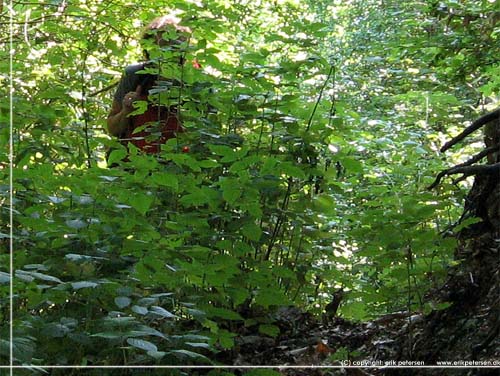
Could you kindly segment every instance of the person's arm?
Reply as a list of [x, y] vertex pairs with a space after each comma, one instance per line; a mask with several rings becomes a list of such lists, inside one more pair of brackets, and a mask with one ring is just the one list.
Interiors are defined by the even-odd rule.
[[129, 123], [129, 118], [126, 116], [132, 111], [129, 111], [118, 102], [113, 100], [112, 108], [108, 116], [107, 121], [107, 125], [108, 131], [112, 136], [118, 136], [124, 133], [127, 128]]
[[136, 91], [127, 93], [124, 97], [121, 103], [116, 100], [113, 101], [112, 108], [108, 116], [107, 121], [107, 125], [109, 133], [114, 136], [119, 136], [125, 132], [129, 124], [129, 119], [128, 115], [134, 110], [133, 106], [133, 102], [138, 98], [142, 90], [141, 86], [138, 84]]

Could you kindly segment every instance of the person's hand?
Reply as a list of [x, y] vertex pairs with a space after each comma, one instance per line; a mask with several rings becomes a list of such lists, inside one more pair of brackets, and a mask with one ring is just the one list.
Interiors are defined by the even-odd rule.
[[133, 103], [140, 97], [142, 90], [142, 89], [141, 85], [138, 85], [136, 91], [134, 92], [130, 92], [125, 95], [122, 102], [122, 107], [125, 112], [128, 113], [132, 112], [134, 110]]

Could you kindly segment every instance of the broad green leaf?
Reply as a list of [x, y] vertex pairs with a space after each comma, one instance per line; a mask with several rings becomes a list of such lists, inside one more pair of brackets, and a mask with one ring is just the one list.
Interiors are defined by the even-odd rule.
[[262, 306], [266, 308], [270, 306], [284, 306], [290, 303], [289, 299], [287, 298], [281, 290], [273, 289], [266, 289], [260, 290], [258, 294], [255, 299], [255, 303]]
[[317, 210], [324, 213], [333, 214], [335, 210], [336, 206], [336, 204], [334, 198], [330, 195], [321, 194], [316, 196], [315, 195], [313, 202], [314, 205]]
[[186, 310], [187, 313], [197, 319], [202, 319], [206, 317], [206, 312], [196, 309], [188, 308]]
[[84, 221], [80, 219], [77, 219], [73, 220], [68, 220], [65, 222], [67, 226], [73, 229], [77, 229], [76, 230], [84, 228], [88, 226], [88, 224]]
[[15, 273], [15, 278], [17, 278], [25, 282], [29, 282], [27, 283], [34, 281], [35, 279], [32, 275], [24, 271], [20, 270], [16, 270]]
[[149, 210], [154, 199], [155, 198], [151, 195], [146, 194], [142, 193], [135, 193], [131, 198], [128, 203], [141, 214], [145, 215], [148, 210]]
[[272, 271], [274, 275], [279, 276], [277, 277], [288, 279], [293, 279], [296, 277], [296, 273], [291, 269], [289, 267], [279, 266], [275, 266]]
[[151, 178], [153, 182], [161, 186], [172, 188], [172, 190], [177, 191], [179, 186], [179, 184], [178, 180], [176, 176], [172, 174], [164, 172], [157, 172], [153, 173]]
[[16, 270], [16, 277], [26, 276], [30, 276], [37, 279], [45, 281], [60, 283], [63, 283], [59, 278], [49, 275], [37, 272], [31, 272], [26, 271]]
[[145, 297], [147, 298], [142, 298], [137, 301], [137, 304], [143, 306], [147, 307], [148, 306], [157, 302], [158, 300], [157, 298], [149, 297]]
[[245, 300], [249, 298], [250, 294], [250, 292], [248, 289], [236, 287], [227, 287], [226, 290], [228, 295], [232, 300], [233, 304], [237, 305], [242, 304]]
[[4, 272], [0, 272], [0, 284], [5, 284], [10, 282], [10, 274]]
[[156, 345], [148, 341], [135, 338], [127, 338], [127, 343], [134, 347], [150, 352], [149, 351], [157, 352], [158, 350]]
[[279, 167], [283, 173], [284, 173], [289, 176], [301, 179], [305, 179], [306, 177], [305, 173], [298, 167], [289, 162], [284, 162], [279, 165]]
[[182, 204], [186, 206], [198, 206], [202, 205], [207, 204], [211, 201], [211, 196], [207, 195], [207, 191], [202, 189], [197, 188], [193, 190], [193, 192], [182, 197], [179, 201]]
[[237, 335], [226, 330], [224, 329], [220, 329], [218, 334], [219, 338], [218, 336], [219, 343], [223, 348], [228, 349], [233, 348], [234, 346], [234, 337]]
[[263, 164], [260, 172], [262, 176], [269, 175], [275, 173], [275, 169], [277, 164], [278, 164], [278, 160], [276, 158], [270, 157], [266, 157]]
[[255, 241], [259, 241], [261, 237], [262, 233], [261, 229], [257, 224], [253, 223], [248, 223], [242, 227], [241, 231], [244, 236], [251, 240]]
[[429, 314], [434, 311], [438, 311], [446, 309], [450, 307], [454, 303], [446, 302], [435, 303], [433, 302], [429, 302], [424, 305], [424, 312], [426, 315]]
[[201, 172], [201, 169], [200, 164], [196, 159], [191, 156], [187, 154], [169, 154], [168, 157], [175, 163], [179, 166], [186, 166], [190, 168], [193, 172]]
[[101, 178], [101, 179], [108, 182], [112, 182], [120, 178], [116, 177], [117, 176], [111, 176], [103, 175], [99, 177]]
[[148, 102], [144, 100], [139, 100], [134, 102], [133, 103], [134, 111], [133, 111], [128, 115], [129, 117], [131, 116], [143, 114], [147, 110]]
[[8, 357], [10, 353], [11, 345], [13, 352], [15, 358], [20, 360], [29, 361], [33, 355], [36, 349], [36, 345], [33, 337], [25, 336], [13, 337], [12, 343], [9, 341], [4, 339], [0, 339], [0, 353], [6, 357]]
[[348, 172], [353, 173], [362, 173], [363, 171], [363, 167], [362, 163], [355, 159], [351, 158], [343, 158], [341, 162], [343, 166]]
[[119, 296], [114, 299], [114, 301], [118, 308], [122, 309], [130, 305], [131, 301], [132, 300], [128, 297], [124, 296]]
[[209, 317], [217, 317], [228, 320], [243, 320], [243, 318], [236, 312], [225, 308], [215, 307], [207, 307], [206, 306], [205, 311]]
[[153, 357], [155, 359], [159, 360], [163, 358], [167, 353], [162, 351], [149, 351], [148, 350], [147, 355]]
[[280, 328], [275, 325], [267, 324], [262, 324], [260, 325], [259, 326], [259, 333], [261, 333], [269, 336], [274, 338], [278, 336], [280, 332]]
[[192, 346], [190, 347], [197, 348], [210, 349], [211, 347], [208, 343], [192, 342], [185, 342], [185, 345]]
[[46, 336], [56, 338], [61, 338], [65, 336], [70, 332], [70, 329], [64, 325], [57, 323], [48, 323], [47, 325], [43, 326], [42, 331], [42, 333]]
[[203, 160], [199, 162], [200, 167], [205, 168], [214, 168], [219, 166], [219, 163], [213, 160]]
[[234, 150], [230, 147], [225, 145], [209, 145], [209, 148], [214, 154], [225, 157], [231, 157], [235, 154]]
[[74, 290], [76, 290], [84, 288], [93, 288], [99, 285], [98, 284], [98, 283], [90, 281], [80, 281], [78, 282], [72, 282], [71, 285]]
[[112, 165], [121, 161], [127, 156], [127, 151], [123, 149], [116, 149], [118, 150], [113, 150], [110, 154], [107, 161], [108, 165]]
[[150, 336], [148, 335], [159, 337], [164, 339], [168, 339], [167, 338], [164, 334], [157, 330], [148, 326], [144, 325], [137, 326], [137, 330], [134, 330], [127, 332], [127, 336], [134, 337], [141, 336], [139, 337]]
[[228, 178], [221, 180], [219, 184], [222, 190], [222, 194], [225, 201], [226, 201], [230, 204], [234, 204], [240, 197], [242, 193], [239, 182], [235, 179], [231, 179]]
[[149, 312], [147, 308], [142, 306], [135, 305], [131, 307], [131, 309], [132, 311], [141, 315], [144, 315], [148, 313]]
[[66, 201], [68, 199], [64, 198], [63, 198], [55, 196], [48, 196], [48, 197], [50, 201], [51, 202], [55, 204], [58, 204]]
[[[64, 258], [74, 262], [88, 261], [94, 259], [94, 257], [86, 255], [77, 254], [69, 253], [64, 256]], [[101, 259], [103, 258], [98, 258]]]
[[160, 298], [171, 297], [175, 294], [171, 292], [166, 292], [164, 293], [159, 293], [150, 295], [150, 298], [156, 299]]
[[179, 335], [171, 336], [171, 338], [182, 342], [191, 342], [195, 341], [199, 342], [203, 341], [206, 342], [210, 341], [210, 337], [194, 334], [185, 334], [183, 335]]
[[175, 315], [163, 308], [158, 306], [151, 306], [150, 311], [150, 312], [158, 315], [165, 318], [176, 318], [177, 316]]
[[211, 363], [209, 359], [205, 356], [201, 354], [187, 350], [180, 349], [182, 350], [172, 350], [168, 352], [168, 354], [172, 354], [178, 358], [183, 359], [185, 358], [200, 359]]

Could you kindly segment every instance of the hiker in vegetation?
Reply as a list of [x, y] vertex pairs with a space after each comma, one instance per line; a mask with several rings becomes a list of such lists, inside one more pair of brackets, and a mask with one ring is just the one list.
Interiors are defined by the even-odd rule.
[[[180, 26], [177, 19], [171, 16], [162, 16], [153, 20], [146, 28], [142, 37], [142, 42], [145, 48], [144, 53], [145, 62], [127, 66], [114, 96], [112, 108], [107, 119], [108, 130], [110, 134], [117, 137], [125, 145], [131, 143], [144, 152], [151, 154], [159, 152], [161, 144], [174, 137], [179, 132], [183, 132], [183, 128], [178, 118], [177, 107], [173, 105], [168, 107], [163, 104], [153, 104], [148, 96], [150, 90], [161, 81], [162, 87], [167, 89], [172, 86], [180, 86], [180, 81], [173, 79], [166, 79], [157, 74], [151, 74], [144, 71], [159, 68], [151, 58], [149, 47], [171, 50], [171, 55], [181, 67], [184, 62], [183, 48], [187, 44], [191, 31], [188, 27]], [[147, 101], [147, 107], [143, 113], [131, 115], [136, 108], [133, 103], [139, 101]]]

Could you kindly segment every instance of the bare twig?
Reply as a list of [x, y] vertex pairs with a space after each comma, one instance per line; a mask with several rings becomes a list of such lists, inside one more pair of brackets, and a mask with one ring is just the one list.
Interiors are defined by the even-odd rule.
[[461, 180], [466, 177], [474, 175], [494, 175], [500, 173], [500, 162], [493, 164], [489, 165], [469, 166], [457, 166], [441, 172], [437, 177], [433, 184], [431, 184], [427, 189], [432, 189], [436, 187], [444, 176], [455, 174], [464, 174], [460, 179]]
[[453, 174], [452, 170], [453, 172], [457, 168], [469, 166], [479, 161], [488, 155], [496, 152], [500, 150], [500, 144], [495, 145], [485, 149], [465, 162], [443, 171], [438, 174], [435, 180], [428, 188], [430, 190], [436, 187], [440, 182], [443, 177], [447, 175]]
[[281, 209], [275, 225], [271, 239], [269, 243], [268, 248], [264, 257], [264, 260], [269, 260], [272, 250], [276, 242], [279, 232], [280, 231], [286, 216], [286, 212], [289, 202], [290, 196], [292, 192], [293, 179], [290, 177], [288, 180], [288, 185], [286, 193], [282, 203]]
[[332, 64], [330, 67], [330, 69], [326, 79], [325, 80], [320, 90], [317, 101], [316, 102], [310, 117], [306, 128], [306, 132], [310, 130], [315, 113], [320, 102], [323, 94], [324, 89], [325, 89], [328, 82], [332, 76], [334, 72], [335, 66]]
[[461, 133], [446, 143], [439, 151], [444, 152], [450, 148], [454, 145], [462, 140], [470, 134], [479, 129], [484, 125], [496, 119], [500, 119], [500, 108], [495, 110], [482, 116], [475, 121]]
[[119, 81], [117, 81], [105, 87], [104, 88], [94, 92], [87, 95], [88, 97], [92, 97], [97, 96], [97, 95], [110, 90], [117, 86], [119, 83]]

